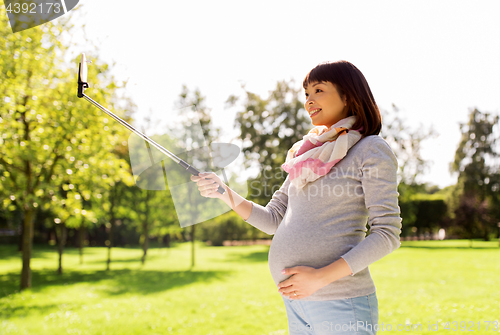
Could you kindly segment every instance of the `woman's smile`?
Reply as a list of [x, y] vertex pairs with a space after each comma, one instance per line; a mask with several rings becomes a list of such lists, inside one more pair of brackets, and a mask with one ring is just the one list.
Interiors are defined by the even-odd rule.
[[320, 108], [312, 108], [314, 109], [310, 109], [309, 112], [310, 117], [312, 118], [318, 114], [321, 110]]
[[313, 125], [318, 126], [325, 126], [329, 127], [348, 116], [346, 98], [340, 95], [335, 85], [330, 82], [313, 82], [305, 88], [305, 94], [307, 99], [305, 103], [305, 107], [311, 118]]

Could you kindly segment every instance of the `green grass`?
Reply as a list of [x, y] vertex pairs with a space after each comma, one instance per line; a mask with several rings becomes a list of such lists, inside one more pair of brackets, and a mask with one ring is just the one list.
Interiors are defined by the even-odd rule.
[[[500, 321], [500, 249], [497, 242], [474, 241], [471, 249], [468, 240], [451, 241], [412, 241], [404, 242], [401, 248], [371, 266], [370, 269], [377, 287], [380, 309], [380, 322], [388, 323], [394, 326], [398, 324], [422, 324], [423, 331], [414, 333], [429, 334], [470, 334], [470, 331], [460, 331], [460, 322], [468, 322], [466, 327], [480, 334], [492, 333], [492, 326], [488, 332], [478, 331], [478, 322], [491, 321]], [[439, 332], [429, 331], [429, 323], [434, 324], [438, 323]], [[452, 331], [453, 321], [458, 322], [458, 331]], [[442, 329], [446, 322], [450, 322], [450, 331]]]
[[[83, 266], [79, 264], [78, 250], [66, 249], [63, 261], [64, 275], [57, 275], [57, 255], [55, 249], [35, 246], [32, 261], [33, 276], [31, 289], [19, 292], [20, 257], [15, 246], [0, 246], [0, 334], [253, 334], [287, 334], [286, 313], [280, 296], [269, 273], [267, 262], [268, 246], [214, 247], [197, 245], [196, 268], [190, 269], [190, 245], [182, 244], [169, 249], [151, 249], [145, 267], [140, 264], [141, 249], [113, 248], [111, 271], [106, 271], [106, 248], [86, 248]], [[396, 251], [369, 267], [377, 288], [380, 310], [380, 323], [390, 324], [395, 332], [398, 324], [422, 324], [423, 331], [405, 333], [419, 334], [470, 333], [452, 330], [453, 321], [474, 322], [475, 333], [495, 333], [491, 325], [488, 332], [478, 331], [477, 323], [487, 321], [500, 321], [500, 249], [497, 242], [474, 241], [472, 249], [467, 241], [407, 241]], [[439, 331], [428, 331], [429, 323], [438, 324]], [[443, 324], [450, 320], [450, 331], [443, 330]]]

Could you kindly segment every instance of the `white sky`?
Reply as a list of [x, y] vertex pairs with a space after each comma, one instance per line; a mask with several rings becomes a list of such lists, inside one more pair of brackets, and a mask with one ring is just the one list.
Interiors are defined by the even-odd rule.
[[[496, 113], [500, 112], [500, 1], [490, 1], [303, 1], [113, 1], [84, 0], [81, 8], [88, 38], [100, 48], [100, 61], [116, 62], [114, 73], [118, 79], [129, 79], [128, 93], [140, 109], [135, 119], [140, 120], [152, 112], [155, 119], [164, 124], [168, 119], [184, 83], [192, 90], [197, 87], [207, 99], [215, 125], [222, 127], [228, 139], [234, 132], [234, 111], [223, 108], [228, 95], [243, 93], [240, 83], [246, 83], [247, 89], [264, 97], [275, 87], [277, 81], [295, 79], [298, 88], [307, 72], [320, 62], [344, 59], [353, 63], [363, 72], [381, 109], [390, 110], [393, 103], [401, 109], [401, 114], [412, 127], [433, 127], [440, 136], [427, 142], [422, 155], [434, 163], [422, 180], [444, 187], [455, 182], [448, 170], [459, 141], [459, 122], [466, 122], [469, 107]], [[81, 52], [88, 52], [92, 49], [83, 45]]]

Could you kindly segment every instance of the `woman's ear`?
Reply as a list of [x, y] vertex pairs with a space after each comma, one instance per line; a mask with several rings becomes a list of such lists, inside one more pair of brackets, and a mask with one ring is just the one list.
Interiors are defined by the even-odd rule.
[[350, 116], [354, 115], [354, 114], [351, 108], [349, 108], [351, 107], [346, 105], [348, 105], [347, 101], [348, 102], [347, 96], [345, 93], [342, 98], [342, 99], [344, 103], [344, 111], [346, 111], [348, 116]]

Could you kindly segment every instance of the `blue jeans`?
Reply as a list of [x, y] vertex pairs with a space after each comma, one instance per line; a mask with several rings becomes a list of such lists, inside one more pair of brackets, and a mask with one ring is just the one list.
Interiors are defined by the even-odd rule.
[[365, 296], [345, 299], [322, 301], [309, 301], [293, 300], [283, 297], [287, 313], [289, 329], [289, 335], [311, 335], [344, 334], [369, 334], [374, 335], [378, 329], [378, 301], [375, 293]]

